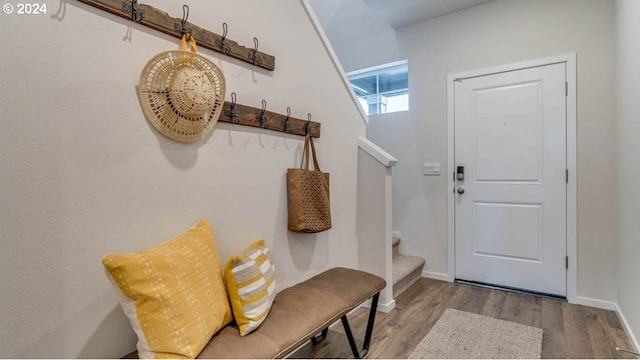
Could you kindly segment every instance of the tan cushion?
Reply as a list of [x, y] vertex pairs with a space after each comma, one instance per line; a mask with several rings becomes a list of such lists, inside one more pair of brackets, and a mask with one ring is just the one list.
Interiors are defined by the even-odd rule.
[[370, 298], [386, 286], [385, 281], [377, 276], [357, 270], [342, 268], [333, 268], [306, 281], [286, 289], [277, 294], [269, 314], [259, 328], [245, 337], [241, 337], [237, 328], [228, 326], [216, 334], [197, 357], [202, 358], [275, 358], [284, 356], [351, 310]]

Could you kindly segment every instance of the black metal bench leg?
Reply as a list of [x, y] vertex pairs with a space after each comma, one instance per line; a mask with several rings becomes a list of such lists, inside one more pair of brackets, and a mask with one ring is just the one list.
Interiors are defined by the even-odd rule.
[[346, 315], [345, 315], [341, 318], [350, 346], [352, 351], [355, 359], [360, 359], [362, 358], [359, 353], [352, 333]]
[[379, 298], [379, 293], [376, 293], [373, 297], [364, 340], [362, 354], [360, 354], [358, 350], [346, 315], [341, 318], [350, 346], [354, 356], [354, 358], [359, 359], [363, 358], [368, 353], [374, 324], [377, 306]]
[[363, 352], [362, 356], [365, 357], [368, 352], [373, 330], [377, 307], [380, 294], [378, 291], [373, 297], [369, 316], [368, 321], [365, 337], [363, 347]]
[[313, 345], [317, 345], [326, 339], [328, 332], [328, 328], [325, 328], [321, 333], [320, 335], [317, 335], [311, 338]]

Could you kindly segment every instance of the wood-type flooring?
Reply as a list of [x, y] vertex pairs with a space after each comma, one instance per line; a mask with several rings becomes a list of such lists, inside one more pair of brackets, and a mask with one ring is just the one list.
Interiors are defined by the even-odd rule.
[[[416, 346], [435, 324], [446, 308], [470, 312], [544, 329], [542, 358], [637, 358], [633, 355], [619, 351], [615, 347], [628, 350], [633, 348], [615, 312], [611, 311], [573, 304], [558, 300], [474, 286], [422, 278], [396, 298], [396, 308], [388, 313], [377, 312], [375, 325], [368, 358], [407, 358]], [[341, 321], [330, 328], [327, 339], [318, 345], [307, 344], [288, 357], [292, 358], [353, 358]], [[360, 349], [364, 336], [369, 309], [362, 308], [349, 315], [349, 321], [357, 343]]]

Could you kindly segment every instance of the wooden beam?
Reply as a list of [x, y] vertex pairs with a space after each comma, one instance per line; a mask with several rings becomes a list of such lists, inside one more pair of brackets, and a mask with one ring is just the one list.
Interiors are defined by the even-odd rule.
[[256, 108], [240, 104], [235, 104], [234, 108], [235, 112], [233, 117], [231, 111], [232, 103], [225, 101], [222, 113], [218, 121], [223, 122], [261, 128], [292, 134], [304, 136], [307, 134], [305, 130], [308, 124], [311, 137], [320, 138], [321, 124], [317, 122], [290, 117], [287, 121], [288, 125], [285, 129], [285, 122], [286, 116], [266, 110], [264, 112], [264, 121], [260, 122], [257, 117], [262, 113], [261, 109]]
[[[258, 67], [273, 71], [275, 68], [275, 57], [260, 51], [256, 51], [254, 56], [254, 47], [246, 47], [228, 38], [224, 39], [224, 48], [221, 46], [223, 38], [221, 35], [205, 29], [187, 21], [183, 27], [196, 39], [197, 45], [248, 63]], [[135, 22], [180, 39], [184, 33], [181, 32], [182, 18], [173, 18], [167, 13], [161, 10], [151, 6], [143, 4], [136, 4], [137, 8], [144, 12], [140, 22]], [[132, 1], [122, 0], [77, 0], [81, 2], [118, 16], [132, 20], [132, 15], [131, 11]]]

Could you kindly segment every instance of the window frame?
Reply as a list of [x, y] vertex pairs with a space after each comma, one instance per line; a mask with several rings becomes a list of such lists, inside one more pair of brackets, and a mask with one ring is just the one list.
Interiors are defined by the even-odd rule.
[[[408, 76], [408, 59], [398, 61], [358, 70], [346, 73], [347, 78], [354, 94], [359, 100], [366, 98], [367, 104], [369, 97], [374, 96], [376, 97], [376, 114], [369, 114], [369, 109], [363, 109], [367, 115], [371, 115], [384, 114], [389, 112], [381, 112], [383, 106], [381, 96], [389, 97], [388, 94], [399, 94], [395, 96], [400, 96], [405, 94], [409, 95]], [[406, 70], [407, 74], [407, 86], [406, 90], [395, 90], [380, 92], [380, 81], [379, 74], [390, 73], [400, 70]], [[352, 81], [372, 76], [375, 76], [376, 85], [376, 92], [363, 96], [358, 96], [356, 89], [358, 86], [353, 84]], [[408, 104], [406, 110], [393, 111], [395, 112], [408, 111], [409, 107]], [[365, 93], [367, 92], [363, 89], [360, 91]]]

